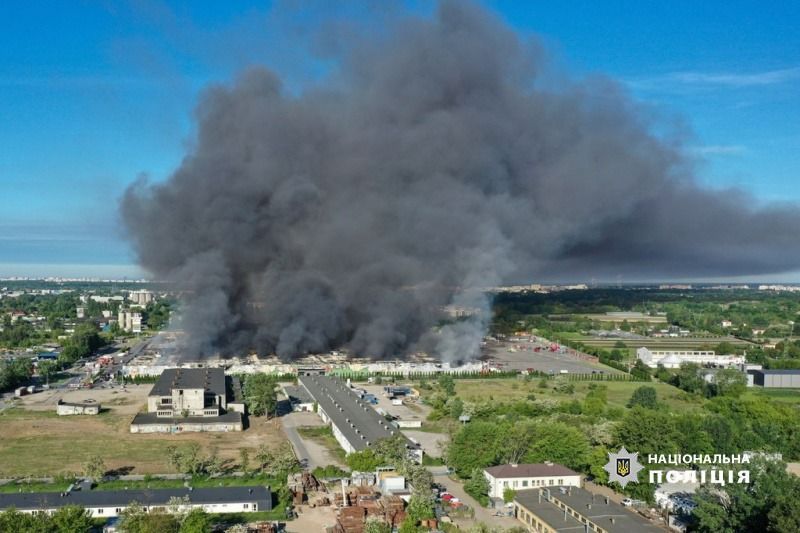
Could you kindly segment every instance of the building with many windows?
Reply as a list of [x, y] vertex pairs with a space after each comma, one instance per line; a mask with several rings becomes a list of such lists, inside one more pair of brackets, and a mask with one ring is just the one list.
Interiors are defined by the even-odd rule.
[[484, 470], [484, 474], [490, 485], [489, 498], [503, 498], [503, 493], [505, 489], [522, 490], [539, 487], [554, 486], [581, 486], [581, 475], [562, 465], [547, 462], [542, 464], [509, 464], [490, 467]]
[[578, 487], [566, 486], [555, 486], [543, 488], [518, 491], [513, 501], [515, 517], [530, 531], [541, 533], [572, 532], [625, 533], [652, 533], [664, 531], [663, 529], [606, 497], [595, 494]]
[[131, 426], [131, 432], [234, 431], [242, 431], [242, 416], [245, 411], [238, 379], [225, 375], [223, 368], [172, 368], [164, 370], [148, 396], [148, 412], [137, 414]]

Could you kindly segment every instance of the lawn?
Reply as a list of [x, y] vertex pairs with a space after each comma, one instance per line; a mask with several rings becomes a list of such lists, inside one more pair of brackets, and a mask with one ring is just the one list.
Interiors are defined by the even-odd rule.
[[624, 407], [635, 390], [644, 385], [652, 386], [656, 389], [659, 401], [663, 402], [674, 409], [697, 407], [702, 400], [695, 400], [682, 391], [670, 385], [654, 382], [649, 383], [639, 382], [614, 382], [569, 381], [575, 388], [575, 394], [558, 393], [554, 390], [555, 380], [546, 380], [547, 388], [539, 388], [539, 380], [535, 378], [530, 381], [516, 378], [506, 379], [474, 380], [456, 380], [456, 392], [464, 401], [481, 401], [490, 400], [505, 401], [523, 399], [532, 393], [534, 398], [539, 399], [549, 398], [564, 401], [576, 399], [583, 400], [592, 384], [606, 386], [609, 406]]
[[767, 397], [777, 402], [800, 405], [800, 389], [771, 389], [758, 387], [749, 388], [746, 395], [756, 397], [754, 396]]
[[210, 453], [212, 447], [217, 447], [220, 458], [238, 461], [240, 448], [248, 448], [252, 456], [261, 443], [276, 447], [286, 440], [278, 426], [272, 421], [251, 417], [249, 430], [237, 433], [132, 434], [128, 431], [131, 415], [118, 413], [113, 405], [110, 409], [98, 416], [77, 416], [59, 417], [52, 411], [31, 410], [17, 408], [5, 410], [0, 417], [0, 477], [33, 477], [67, 475], [80, 472], [87, 459], [94, 455], [101, 456], [108, 470], [127, 468], [134, 474], [154, 474], [175, 472], [168, 462], [167, 448], [172, 445], [181, 446], [194, 442], [200, 444], [203, 455]]

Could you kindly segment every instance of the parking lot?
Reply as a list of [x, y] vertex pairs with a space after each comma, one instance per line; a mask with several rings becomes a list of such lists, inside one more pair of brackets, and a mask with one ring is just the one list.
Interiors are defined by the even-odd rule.
[[[550, 374], [568, 373], [589, 374], [594, 372], [613, 373], [621, 373], [608, 366], [581, 359], [574, 355], [567, 349], [563, 352], [549, 350], [549, 346], [537, 343], [521, 342], [510, 343], [505, 342], [488, 345], [484, 351], [484, 358], [492, 359], [503, 365], [503, 368], [510, 370], [521, 370], [532, 369]], [[534, 350], [538, 347], [539, 351]]]

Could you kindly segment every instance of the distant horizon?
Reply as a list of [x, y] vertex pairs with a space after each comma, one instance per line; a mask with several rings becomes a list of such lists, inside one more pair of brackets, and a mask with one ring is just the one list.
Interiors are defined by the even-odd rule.
[[[60, 279], [126, 281], [140, 281], [157, 282], [161, 281], [150, 276], [136, 264], [27, 263], [0, 263], [0, 281], [11, 281], [15, 278], [23, 278], [33, 281], [42, 281], [55, 278]], [[717, 278], [699, 278], [689, 279], [683, 278], [623, 279], [594, 279], [590, 276], [582, 279], [558, 280], [549, 279], [508, 282], [499, 286], [528, 285], [534, 284], [555, 285], [582, 284], [607, 286], [620, 285], [691, 284], [730, 284], [734, 285], [749, 284], [800, 284], [800, 272], [743, 277]]]

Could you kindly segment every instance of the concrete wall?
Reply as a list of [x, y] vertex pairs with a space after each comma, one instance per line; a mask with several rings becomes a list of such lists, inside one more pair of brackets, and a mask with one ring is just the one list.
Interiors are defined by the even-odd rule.
[[61, 416], [76, 415], [95, 415], [99, 414], [100, 408], [100, 404], [82, 406], [78, 405], [60, 404], [57, 407], [57, 414]]
[[233, 423], [206, 422], [202, 423], [187, 423], [173, 424], [169, 423], [157, 424], [131, 424], [130, 429], [130, 433], [170, 433], [193, 432], [231, 432], [243, 430], [241, 423]]

